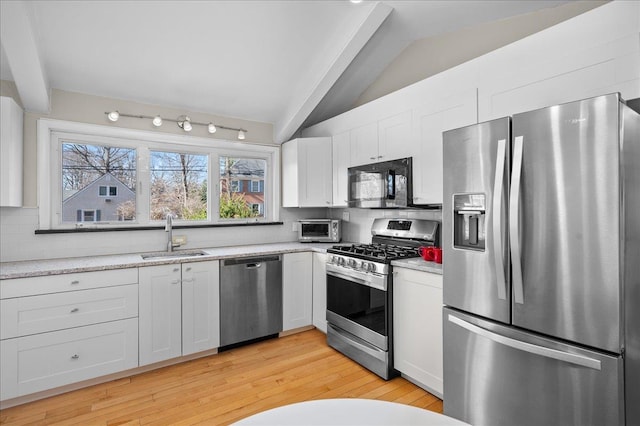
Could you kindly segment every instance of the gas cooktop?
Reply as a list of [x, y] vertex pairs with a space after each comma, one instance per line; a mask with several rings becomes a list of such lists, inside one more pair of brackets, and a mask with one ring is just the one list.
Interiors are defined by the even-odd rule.
[[326, 250], [330, 253], [339, 254], [366, 260], [373, 260], [381, 262], [389, 262], [393, 260], [416, 257], [420, 256], [419, 255], [416, 247], [405, 247], [396, 245], [376, 243], [370, 244], [353, 244], [349, 246], [334, 246], [333, 248]]

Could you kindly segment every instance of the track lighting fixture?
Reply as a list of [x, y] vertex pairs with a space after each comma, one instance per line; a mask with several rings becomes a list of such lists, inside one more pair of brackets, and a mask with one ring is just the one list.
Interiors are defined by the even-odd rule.
[[191, 121], [189, 117], [185, 115], [178, 117], [177, 121], [177, 125], [184, 130], [184, 131], [189, 132], [192, 130], [192, 126]]
[[192, 121], [188, 115], [182, 115], [175, 119], [162, 118], [160, 115], [153, 116], [139, 115], [120, 113], [116, 110], [109, 112], [104, 112], [109, 121], [116, 122], [121, 117], [126, 117], [144, 119], [150, 119], [154, 127], [158, 127], [162, 126], [164, 121], [170, 121], [175, 123], [186, 132], [190, 132], [193, 128], [193, 125], [197, 125], [206, 126], [208, 133], [212, 134], [216, 133], [218, 129], [230, 130], [237, 131], [237, 140], [245, 140], [247, 130], [239, 128], [235, 128], [217, 125], [212, 122], [207, 123], [203, 123]]

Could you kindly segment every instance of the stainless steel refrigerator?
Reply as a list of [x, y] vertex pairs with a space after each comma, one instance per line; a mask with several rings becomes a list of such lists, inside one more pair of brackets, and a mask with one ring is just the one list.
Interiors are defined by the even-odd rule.
[[444, 413], [475, 425], [640, 425], [640, 116], [625, 105], [617, 93], [519, 114], [444, 133], [443, 269], [444, 279]]

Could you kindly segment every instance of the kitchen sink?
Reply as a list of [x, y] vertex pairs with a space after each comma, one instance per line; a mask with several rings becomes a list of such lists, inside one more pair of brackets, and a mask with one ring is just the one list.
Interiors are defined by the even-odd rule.
[[209, 254], [201, 250], [192, 250], [188, 251], [161, 252], [142, 254], [141, 257], [145, 260], [151, 260], [174, 259], [182, 259], [203, 256]]

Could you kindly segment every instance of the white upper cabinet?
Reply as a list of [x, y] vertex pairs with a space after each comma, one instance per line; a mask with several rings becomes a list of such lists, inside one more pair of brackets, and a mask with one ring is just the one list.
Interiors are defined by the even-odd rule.
[[0, 206], [7, 207], [21, 207], [23, 202], [23, 111], [12, 98], [4, 96], [0, 98]]
[[332, 153], [333, 159], [332, 163], [333, 171], [333, 189], [332, 206], [337, 207], [348, 207], [348, 169], [351, 165], [351, 154], [350, 156], [351, 145], [350, 130], [333, 136], [332, 141]]
[[377, 121], [366, 125], [354, 128], [350, 132], [350, 165], [354, 166], [381, 161], [378, 156], [378, 128]]
[[386, 161], [413, 156], [415, 152], [415, 147], [411, 142], [411, 126], [412, 114], [409, 109], [408, 111], [378, 121], [378, 154], [377, 161]]
[[317, 138], [309, 138], [295, 139], [282, 144], [282, 201], [283, 207], [328, 207], [332, 205], [333, 186], [332, 149], [332, 139], [328, 137], [321, 137]]
[[443, 168], [442, 132], [448, 130], [457, 128], [477, 123], [477, 98], [475, 89], [470, 89], [452, 96], [432, 101], [425, 105], [413, 110], [413, 126], [412, 139], [416, 144], [413, 156], [413, 199], [415, 204], [442, 204]]

